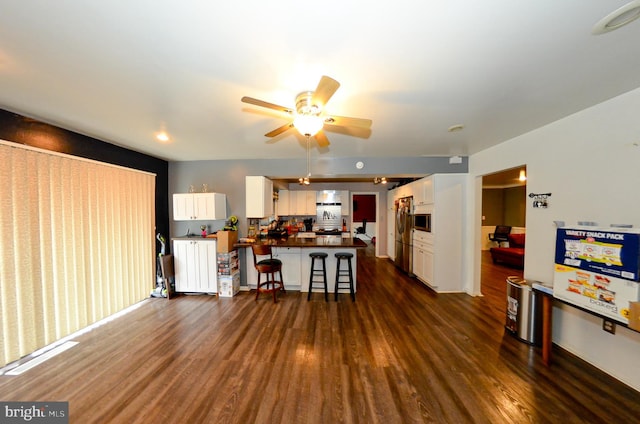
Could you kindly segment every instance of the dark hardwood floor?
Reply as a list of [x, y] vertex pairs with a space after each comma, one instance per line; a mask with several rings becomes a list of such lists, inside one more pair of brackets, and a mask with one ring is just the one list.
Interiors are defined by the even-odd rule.
[[0, 376], [0, 399], [4, 401], [69, 401], [70, 423], [472, 423], [602, 423], [637, 422], [640, 415], [640, 394], [561, 349], [554, 348], [554, 363], [548, 368], [542, 364], [539, 349], [520, 342], [504, 331], [506, 276], [522, 274], [519, 270], [494, 266], [488, 261], [482, 266], [484, 298], [460, 294], [438, 294], [396, 270], [389, 260], [375, 260], [372, 249], [365, 249], [358, 255], [358, 290], [355, 304], [345, 295], [326, 303], [319, 293], [308, 302], [304, 293], [286, 292], [275, 305], [267, 295], [256, 302], [252, 293], [242, 292], [232, 299], [207, 296], [181, 296], [171, 300], [151, 299], [136, 310], [76, 339], [80, 344], [20, 376]]

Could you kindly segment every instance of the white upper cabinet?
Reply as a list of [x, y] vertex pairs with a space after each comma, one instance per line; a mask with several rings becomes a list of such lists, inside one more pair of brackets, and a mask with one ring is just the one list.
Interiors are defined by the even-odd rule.
[[246, 190], [246, 218], [262, 218], [273, 215], [274, 211], [273, 192], [273, 182], [269, 179], [263, 176], [245, 176]]
[[413, 201], [415, 208], [419, 209], [422, 206], [429, 205], [434, 203], [434, 176], [432, 175], [418, 180], [411, 183], [413, 195]]
[[351, 198], [348, 190], [341, 190], [340, 192], [341, 204], [341, 215], [344, 216], [348, 216], [350, 213]]
[[289, 210], [291, 215], [316, 215], [316, 191], [310, 191], [307, 190], [303, 191], [292, 191], [291, 194], [295, 194], [296, 200], [296, 206], [294, 211]]
[[305, 216], [316, 215], [316, 191], [308, 190], [280, 190], [279, 193], [277, 207], [278, 216]]
[[219, 193], [178, 193], [173, 195], [173, 219], [177, 221], [200, 220], [218, 220], [227, 218], [226, 211], [226, 195]]
[[290, 198], [291, 198], [289, 190], [279, 190], [278, 194], [277, 209], [277, 216], [286, 216], [290, 215]]

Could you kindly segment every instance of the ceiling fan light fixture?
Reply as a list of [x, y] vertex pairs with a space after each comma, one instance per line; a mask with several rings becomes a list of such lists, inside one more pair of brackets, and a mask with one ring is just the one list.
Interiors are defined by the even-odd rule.
[[293, 124], [296, 129], [303, 135], [309, 137], [313, 136], [321, 130], [323, 126], [323, 118], [317, 115], [298, 114], [294, 120]]

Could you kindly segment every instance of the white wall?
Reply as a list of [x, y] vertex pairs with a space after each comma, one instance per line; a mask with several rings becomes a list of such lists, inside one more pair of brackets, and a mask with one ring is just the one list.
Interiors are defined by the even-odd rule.
[[[470, 294], [478, 293], [480, 269], [480, 207], [481, 186], [478, 181], [482, 175], [525, 164], [527, 168], [527, 193], [551, 193], [548, 209], [534, 209], [528, 201], [526, 215], [527, 240], [524, 275], [527, 279], [552, 282], [555, 235], [554, 220], [565, 221], [567, 225], [574, 225], [579, 221], [594, 221], [603, 226], [608, 226], [613, 223], [625, 223], [640, 227], [640, 199], [636, 186], [640, 181], [640, 123], [638, 116], [640, 108], [640, 88], [474, 155], [470, 157], [470, 179], [476, 179], [469, 193], [476, 210], [467, 216], [475, 230], [475, 245], [468, 248], [465, 253], [473, 256], [474, 263]], [[640, 334], [619, 326], [614, 336], [601, 330], [601, 320], [571, 307], [563, 306], [554, 308], [553, 342], [640, 391], [640, 367], [637, 362], [640, 349]]]

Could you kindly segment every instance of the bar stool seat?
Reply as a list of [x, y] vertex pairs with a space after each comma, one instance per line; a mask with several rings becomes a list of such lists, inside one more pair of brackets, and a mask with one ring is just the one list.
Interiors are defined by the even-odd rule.
[[[322, 287], [324, 290], [325, 301], [328, 301], [328, 289], [326, 269], [326, 259], [328, 256], [328, 254], [323, 252], [311, 252], [309, 255], [311, 259], [311, 263], [309, 285], [307, 300], [309, 301], [311, 298], [312, 291], [314, 287], [314, 283], [317, 284], [322, 284]], [[316, 268], [315, 264], [316, 258], [321, 266], [321, 268]], [[316, 278], [322, 277], [323, 278], [320, 280]]]
[[[253, 244], [252, 249], [254, 261], [254, 266], [258, 273], [258, 278], [256, 290], [256, 296], [255, 300], [257, 301], [260, 293], [272, 293], [274, 303], [277, 303], [277, 292], [282, 291], [286, 293], [284, 286], [282, 272], [282, 261], [272, 257], [272, 253], [271, 246], [266, 244]], [[262, 274], [266, 274], [266, 281], [261, 283], [261, 278]], [[276, 280], [276, 273], [279, 277], [279, 280]], [[259, 259], [259, 257], [267, 257], [263, 259]]]
[[[352, 263], [353, 254], [346, 252], [338, 252], [333, 255], [337, 258], [336, 272], [336, 276], [334, 290], [334, 295], [336, 302], [338, 299], [338, 295], [339, 289], [341, 285], [348, 285], [349, 290], [352, 301], [355, 301], [355, 296], [353, 276]], [[341, 269], [341, 261], [346, 261], [348, 266], [347, 269]], [[341, 278], [348, 278], [348, 280], [346, 281], [341, 280]]]

